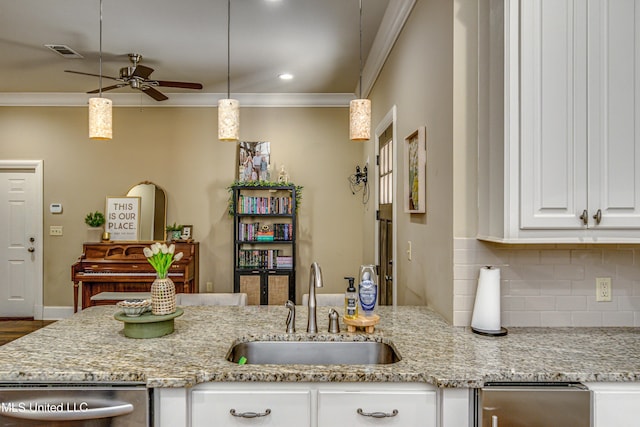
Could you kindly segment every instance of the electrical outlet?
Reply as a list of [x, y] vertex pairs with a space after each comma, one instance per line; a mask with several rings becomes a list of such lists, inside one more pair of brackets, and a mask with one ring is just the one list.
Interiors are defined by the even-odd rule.
[[63, 234], [63, 226], [50, 226], [50, 233], [48, 233], [52, 236], [62, 236]]
[[408, 261], [411, 261], [412, 259], [412, 242], [410, 241], [408, 241], [407, 250], [407, 255]]
[[611, 278], [596, 278], [596, 301], [601, 302], [608, 302], [612, 300], [612, 287]]
[[211, 281], [207, 281], [206, 284], [206, 292], [210, 293], [213, 292], [213, 283]]

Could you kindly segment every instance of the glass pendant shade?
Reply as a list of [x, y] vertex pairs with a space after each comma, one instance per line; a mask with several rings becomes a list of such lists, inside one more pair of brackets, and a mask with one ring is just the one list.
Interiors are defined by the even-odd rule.
[[238, 141], [239, 137], [239, 101], [234, 99], [220, 99], [218, 102], [218, 136], [219, 140], [233, 142]]
[[109, 98], [95, 97], [89, 98], [89, 138], [96, 140], [112, 140], [112, 102]]
[[370, 139], [371, 115], [371, 101], [368, 99], [356, 99], [351, 101], [350, 102], [350, 139], [354, 141], [366, 141]]

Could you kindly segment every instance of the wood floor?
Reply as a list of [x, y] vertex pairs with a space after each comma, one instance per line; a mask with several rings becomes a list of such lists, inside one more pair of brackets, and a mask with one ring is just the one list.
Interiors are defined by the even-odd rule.
[[18, 338], [34, 331], [54, 322], [51, 320], [0, 320], [0, 345], [3, 345]]

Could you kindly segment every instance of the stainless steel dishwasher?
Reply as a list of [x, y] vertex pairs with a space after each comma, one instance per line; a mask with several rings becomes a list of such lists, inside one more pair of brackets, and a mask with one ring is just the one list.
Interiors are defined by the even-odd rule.
[[65, 426], [84, 427], [116, 426], [129, 427], [146, 427], [151, 425], [151, 392], [144, 385], [114, 384], [44, 384], [22, 383], [1, 383], [0, 388], [0, 427], [26, 426], [61, 427]]
[[558, 382], [543, 383], [539, 382], [526, 383], [505, 382], [487, 383], [483, 388], [478, 390], [476, 397], [476, 425], [480, 427], [591, 427], [591, 392], [583, 385], [578, 383]]

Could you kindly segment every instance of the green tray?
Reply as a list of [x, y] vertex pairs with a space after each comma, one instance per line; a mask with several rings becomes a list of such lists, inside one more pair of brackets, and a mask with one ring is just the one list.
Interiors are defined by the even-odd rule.
[[136, 317], [127, 316], [122, 311], [114, 315], [115, 319], [124, 322], [124, 335], [131, 338], [139, 338], [143, 339], [160, 337], [174, 332], [174, 319], [182, 315], [184, 312], [182, 308], [177, 308], [174, 313], [163, 315], [154, 315], [148, 312]]

